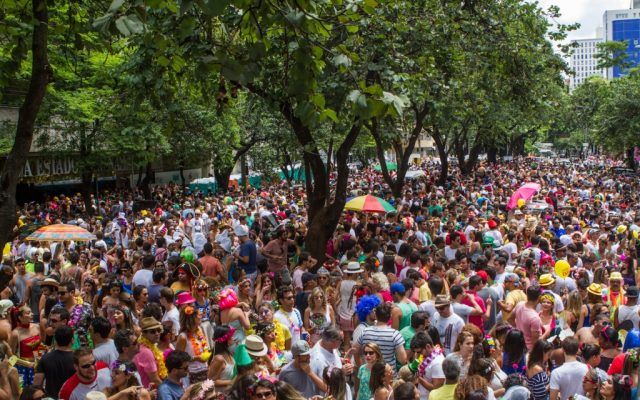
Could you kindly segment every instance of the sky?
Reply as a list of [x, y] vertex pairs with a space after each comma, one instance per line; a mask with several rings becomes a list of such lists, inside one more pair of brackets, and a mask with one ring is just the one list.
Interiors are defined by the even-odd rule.
[[547, 9], [551, 5], [556, 5], [560, 7], [561, 17], [558, 21], [560, 23], [569, 24], [578, 22], [582, 25], [578, 30], [569, 32], [568, 40], [576, 39], [591, 38], [595, 37], [597, 27], [602, 27], [602, 17], [605, 10], [611, 10], [628, 9], [630, 6], [630, 0], [538, 0], [540, 5], [543, 9]]

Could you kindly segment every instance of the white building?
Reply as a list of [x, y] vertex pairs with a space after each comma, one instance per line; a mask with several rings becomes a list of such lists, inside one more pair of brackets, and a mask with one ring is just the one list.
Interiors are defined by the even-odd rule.
[[606, 77], [606, 70], [601, 68], [597, 68], [598, 60], [594, 57], [598, 52], [597, 44], [604, 41], [600, 36], [599, 38], [581, 39], [571, 41], [577, 45], [573, 50], [573, 52], [569, 60], [569, 66], [575, 75], [569, 75], [569, 86], [570, 90], [574, 89], [579, 85], [585, 82], [590, 76], [599, 76]]

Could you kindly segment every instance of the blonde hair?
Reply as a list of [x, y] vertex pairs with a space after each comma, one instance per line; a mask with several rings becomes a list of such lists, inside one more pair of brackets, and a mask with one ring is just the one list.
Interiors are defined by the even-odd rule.
[[326, 308], [327, 302], [327, 297], [323, 289], [319, 287], [315, 287], [312, 291], [310, 295], [308, 300], [309, 308], [313, 310], [317, 306], [316, 301], [316, 296], [320, 294], [322, 295], [323, 299], [321, 304], [322, 308]]
[[382, 272], [377, 272], [373, 274], [372, 273], [371, 277], [374, 282], [384, 291], [389, 290], [389, 282], [386, 275]]
[[566, 310], [570, 311], [574, 316], [578, 320], [581, 314], [583, 304], [581, 294], [577, 291], [573, 291], [568, 295]]

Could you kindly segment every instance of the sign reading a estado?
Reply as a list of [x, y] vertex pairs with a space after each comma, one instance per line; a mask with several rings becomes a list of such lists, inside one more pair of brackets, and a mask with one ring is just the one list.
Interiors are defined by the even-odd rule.
[[48, 157], [44, 157], [40, 157], [27, 159], [21, 175], [21, 180], [26, 182], [41, 181], [46, 181], [54, 179], [58, 179], [63, 177], [76, 176], [80, 173], [73, 156], [52, 156]]

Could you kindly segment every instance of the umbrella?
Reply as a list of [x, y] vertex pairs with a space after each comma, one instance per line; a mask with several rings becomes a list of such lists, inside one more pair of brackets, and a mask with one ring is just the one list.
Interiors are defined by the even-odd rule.
[[350, 210], [363, 212], [378, 213], [386, 213], [390, 212], [395, 211], [394, 207], [386, 201], [378, 197], [373, 196], [369, 195], [355, 197], [349, 201], [345, 205], [345, 209]]
[[[387, 170], [392, 171], [397, 169], [397, 165], [396, 163], [386, 162]], [[380, 172], [381, 170], [381, 165], [376, 165], [374, 168], [374, 170]]]
[[539, 191], [541, 187], [538, 183], [530, 182], [525, 184], [515, 191], [512, 196], [511, 196], [507, 205], [507, 209], [512, 209], [517, 207], [517, 203], [520, 198], [526, 201], [532, 198], [535, 194], [535, 193]]
[[85, 229], [78, 226], [66, 224], [55, 224], [42, 227], [27, 237], [26, 240], [31, 241], [63, 241], [67, 240], [84, 241], [89, 241], [97, 239], [94, 235]]

